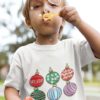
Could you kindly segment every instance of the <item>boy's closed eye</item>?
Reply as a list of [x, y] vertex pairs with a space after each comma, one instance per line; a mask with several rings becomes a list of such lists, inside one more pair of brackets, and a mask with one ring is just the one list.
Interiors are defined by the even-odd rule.
[[43, 5], [43, 1], [41, 0], [31, 0], [30, 4], [30, 8], [31, 10], [36, 9], [42, 6]]
[[30, 7], [31, 10], [36, 9], [37, 9], [43, 6], [43, 4], [42, 3], [38, 3], [36, 4], [31, 4]]
[[55, 7], [59, 7], [57, 5], [49, 3], [50, 6]]
[[43, 5], [37, 5], [33, 6], [33, 9], [37, 9], [41, 7]]
[[[38, 5], [34, 5], [30, 7], [31, 10], [35, 9], [39, 9], [39, 8], [43, 7], [43, 4], [36, 4]], [[49, 6], [54, 7], [52, 8], [58, 7], [58, 6], [54, 4], [50, 4]]]
[[[30, 8], [31, 10], [36, 9], [37, 9], [44, 6], [44, 1], [43, 0], [39, 0], [35, 1], [37, 0], [32, 0], [31, 3]], [[49, 6], [54, 8], [57, 7], [58, 7], [58, 5], [50, 3], [49, 1], [48, 4]]]

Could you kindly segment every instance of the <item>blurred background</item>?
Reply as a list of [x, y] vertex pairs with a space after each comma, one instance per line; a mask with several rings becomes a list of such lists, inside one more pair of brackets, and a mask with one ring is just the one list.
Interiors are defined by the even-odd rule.
[[[4, 97], [3, 88], [4, 90], [3, 83], [6, 77], [10, 67], [9, 65], [12, 57], [17, 48], [18, 48], [21, 46], [35, 41], [35, 37], [33, 32], [26, 27], [24, 23], [24, 19], [22, 13], [22, 8], [25, 1], [26, 0], [0, 0], [0, 100], [5, 100]], [[97, 61], [85, 66], [82, 68], [82, 72], [84, 84], [86, 96], [87, 100], [100, 100], [100, 60], [97, 60]], [[100, 15], [99, 10], [100, 8], [99, 3], [100, 5], [100, 0], [67, 0], [67, 1], [71, 6], [75, 6], [79, 13], [82, 18], [88, 23], [100, 32]], [[69, 38], [84, 39], [84, 38], [77, 29], [70, 24], [68, 23], [66, 23], [66, 24], [63, 31], [63, 35], [62, 39]]]

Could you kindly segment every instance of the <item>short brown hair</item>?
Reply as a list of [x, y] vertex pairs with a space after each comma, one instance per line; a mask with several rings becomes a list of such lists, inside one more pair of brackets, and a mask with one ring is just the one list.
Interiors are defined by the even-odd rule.
[[30, 4], [30, 0], [26, 0], [23, 10], [23, 16], [25, 17], [25, 21], [29, 19], [29, 14]]

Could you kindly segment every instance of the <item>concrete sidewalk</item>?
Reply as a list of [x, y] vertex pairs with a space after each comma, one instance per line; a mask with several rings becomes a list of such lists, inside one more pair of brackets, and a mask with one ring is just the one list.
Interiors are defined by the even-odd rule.
[[86, 87], [85, 85], [85, 91], [87, 99], [88, 100], [100, 100], [100, 87], [94, 87], [88, 86]]
[[86, 100], [100, 100], [100, 95], [99, 97], [95, 96], [86, 96]]

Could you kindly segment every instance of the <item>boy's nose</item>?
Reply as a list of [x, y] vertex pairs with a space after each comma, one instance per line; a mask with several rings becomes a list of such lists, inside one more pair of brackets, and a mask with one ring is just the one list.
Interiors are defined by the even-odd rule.
[[43, 14], [51, 12], [47, 9], [43, 9]]
[[43, 9], [43, 15], [45, 13], [49, 13], [50, 11], [49, 5], [46, 3], [45, 2]]

